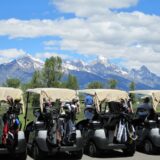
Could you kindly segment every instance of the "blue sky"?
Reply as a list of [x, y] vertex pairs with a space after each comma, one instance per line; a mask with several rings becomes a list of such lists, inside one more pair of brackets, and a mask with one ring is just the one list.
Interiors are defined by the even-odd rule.
[[62, 58], [75, 59], [79, 59], [91, 61], [99, 57], [104, 57], [113, 63], [131, 68], [138, 68], [143, 65], [146, 65], [152, 71], [160, 75], [159, 67], [160, 55], [160, 49], [159, 45], [160, 41], [160, 25], [160, 0], [86, 0], [88, 1], [80, 0], [5, 0], [1, 0], [0, 9], [0, 63], [6, 62], [12, 59], [25, 54], [30, 54], [37, 58], [44, 59], [54, 55], [62, 56]]

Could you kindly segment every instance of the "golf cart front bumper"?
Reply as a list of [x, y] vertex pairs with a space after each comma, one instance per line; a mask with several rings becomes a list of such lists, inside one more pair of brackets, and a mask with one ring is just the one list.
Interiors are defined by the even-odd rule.
[[47, 131], [43, 130], [45, 131], [39, 131], [38, 135], [36, 139], [36, 142], [40, 150], [44, 152], [49, 154], [53, 154], [57, 152], [61, 152], [74, 151], [79, 151], [83, 149], [83, 141], [80, 130], [77, 130], [76, 133], [76, 143], [72, 146], [62, 146], [58, 147], [56, 146], [52, 146], [48, 144], [46, 138], [47, 140]]

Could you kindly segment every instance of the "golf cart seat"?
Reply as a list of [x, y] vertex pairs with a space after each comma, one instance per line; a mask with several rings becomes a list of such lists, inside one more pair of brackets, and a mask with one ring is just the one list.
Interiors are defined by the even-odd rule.
[[45, 129], [45, 125], [44, 121], [36, 121], [34, 124], [35, 129], [37, 130], [41, 130]]
[[157, 122], [154, 120], [147, 120], [149, 121], [145, 121], [145, 125], [150, 128], [156, 128], [157, 126]]
[[91, 122], [90, 123], [91, 128], [97, 130], [95, 129], [100, 129], [101, 128], [101, 124], [100, 121], [97, 121], [95, 120]]

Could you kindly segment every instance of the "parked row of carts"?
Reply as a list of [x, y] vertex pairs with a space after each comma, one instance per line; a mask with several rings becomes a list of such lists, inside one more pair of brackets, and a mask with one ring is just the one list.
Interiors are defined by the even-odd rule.
[[[94, 89], [74, 90], [62, 88], [41, 88], [29, 89], [23, 93], [20, 89], [0, 87], [0, 155], [9, 154], [20, 160], [25, 160], [29, 153], [35, 160], [39, 160], [43, 159], [47, 156], [53, 156], [59, 152], [67, 152], [73, 159], [81, 159], [84, 152], [93, 157], [110, 150], [119, 149], [127, 156], [133, 156], [136, 150], [137, 149], [141, 149], [148, 154], [154, 153], [160, 151], [160, 116], [157, 110], [160, 104], [160, 90], [140, 90], [132, 91], [129, 93], [125, 91], [114, 89]], [[93, 96], [94, 104], [88, 111], [94, 114], [93, 119], [85, 119], [77, 120], [73, 113], [72, 108], [71, 108], [73, 99], [77, 99], [82, 103], [86, 95]], [[155, 114], [155, 117], [141, 121], [138, 112], [135, 112], [137, 104], [135, 101], [133, 105], [133, 96], [138, 102], [142, 96], [148, 96], [151, 100], [151, 105]], [[86, 110], [84, 103], [79, 104], [85, 108], [81, 107], [81, 113]]]

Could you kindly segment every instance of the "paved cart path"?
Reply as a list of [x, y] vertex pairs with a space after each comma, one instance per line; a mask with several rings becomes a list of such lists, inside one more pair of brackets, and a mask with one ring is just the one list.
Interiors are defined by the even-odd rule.
[[[82, 160], [94, 160], [92, 159], [99, 160], [105, 160], [103, 159], [108, 160], [112, 159], [121, 160], [160, 160], [160, 154], [158, 155], [149, 155], [142, 153], [138, 152], [137, 151], [133, 157], [123, 157], [122, 153], [117, 151], [111, 153], [109, 154], [110, 155], [106, 154], [100, 157], [93, 158], [86, 155], [83, 155], [83, 156]], [[61, 154], [62, 155], [56, 155], [58, 156], [54, 157], [54, 159], [59, 160], [71, 160], [71, 158], [69, 156]], [[28, 156], [27, 160], [33, 160], [32, 158]], [[48, 159], [44, 159], [47, 160], [53, 160], [53, 158], [46, 158]]]
[[[118, 160], [160, 160], [160, 152], [159, 155], [149, 155], [142, 153], [138, 152], [137, 151], [133, 157], [123, 157], [123, 154], [121, 152], [115, 151], [113, 152], [111, 152], [108, 154], [103, 155], [100, 157], [93, 158], [86, 155], [83, 155], [83, 156], [82, 160], [115, 160], [113, 159]], [[60, 154], [55, 156], [54, 155], [54, 159], [53, 157], [43, 159], [46, 160], [73, 160], [66, 154]], [[13, 160], [13, 157], [1, 156], [0, 155], [0, 160]], [[28, 155], [27, 160], [34, 160], [29, 156]]]

